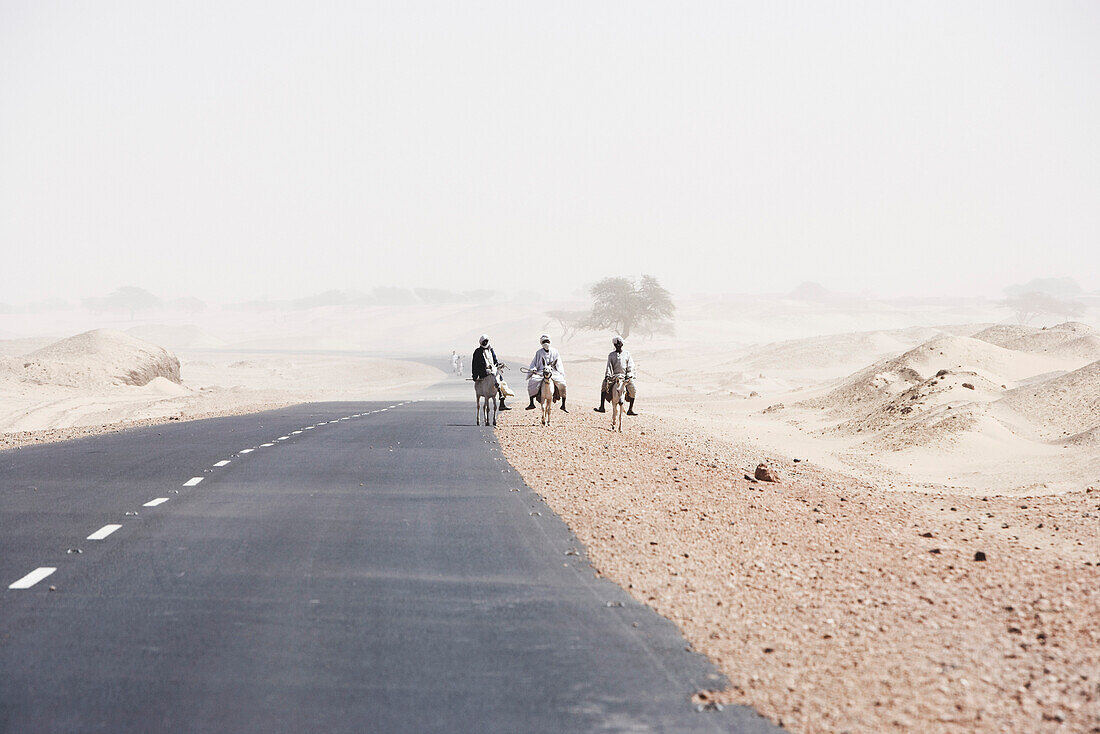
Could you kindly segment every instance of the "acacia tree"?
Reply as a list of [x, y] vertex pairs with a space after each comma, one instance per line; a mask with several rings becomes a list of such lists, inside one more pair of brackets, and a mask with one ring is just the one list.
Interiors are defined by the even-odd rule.
[[1006, 299], [1005, 304], [1014, 311], [1018, 321], [1022, 326], [1037, 316], [1044, 314], [1055, 314], [1060, 315], [1067, 320], [1083, 315], [1085, 308], [1081, 302], [1070, 298], [1059, 298], [1037, 291], [1030, 291], [1011, 295]]
[[550, 323], [556, 322], [561, 330], [561, 341], [564, 343], [570, 340], [582, 326], [589, 313], [581, 311], [555, 310], [546, 312], [546, 314], [552, 321], [547, 323], [547, 328]]
[[656, 333], [671, 333], [675, 306], [668, 291], [661, 286], [655, 277], [643, 275], [638, 283], [627, 278], [619, 277], [606, 278], [593, 285], [590, 292], [594, 302], [583, 327], [590, 329], [614, 329], [624, 338], [629, 337], [632, 331], [638, 331], [648, 335]]
[[161, 299], [145, 289], [133, 286], [124, 286], [117, 289], [106, 297], [83, 298], [83, 305], [90, 310], [97, 312], [120, 310], [128, 311], [132, 321], [136, 312], [160, 307], [162, 303]]

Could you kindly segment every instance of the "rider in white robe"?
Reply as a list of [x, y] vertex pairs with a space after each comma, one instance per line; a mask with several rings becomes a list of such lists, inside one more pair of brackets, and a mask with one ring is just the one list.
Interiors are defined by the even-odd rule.
[[528, 387], [530, 399], [530, 403], [527, 409], [535, 409], [535, 401], [542, 384], [542, 372], [544, 366], [549, 366], [552, 371], [552, 379], [561, 399], [560, 409], [568, 413], [566, 406], [566, 386], [563, 363], [558, 351], [551, 346], [551, 341], [549, 335], [543, 334], [540, 339], [541, 347], [535, 354], [530, 364], [530, 373], [528, 377]]

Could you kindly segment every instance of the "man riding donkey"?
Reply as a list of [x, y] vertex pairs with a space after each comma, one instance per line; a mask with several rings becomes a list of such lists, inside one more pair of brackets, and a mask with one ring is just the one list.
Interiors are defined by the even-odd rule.
[[560, 395], [561, 402], [560, 409], [565, 412], [569, 412], [566, 407], [566, 386], [563, 363], [557, 349], [552, 347], [549, 335], [543, 334], [540, 338], [541, 347], [535, 354], [529, 366], [528, 386], [530, 402], [526, 409], [531, 410], [536, 408], [535, 402], [543, 380], [542, 375], [544, 367], [550, 367], [555, 390], [555, 402]]
[[601, 399], [600, 406], [592, 410], [602, 413], [606, 412], [604, 405], [610, 398], [611, 381], [617, 375], [621, 374], [625, 376], [626, 397], [629, 404], [627, 415], [635, 416], [634, 403], [636, 398], [635, 371], [634, 362], [629, 352], [624, 350], [624, 343], [621, 337], [615, 336], [612, 341], [614, 350], [609, 353], [605, 371], [605, 375], [601, 389]]
[[514, 393], [509, 392], [499, 373], [499, 368], [505, 366], [498, 360], [487, 334], [482, 334], [479, 339], [479, 347], [474, 351], [471, 361], [472, 378], [476, 381], [486, 377], [490, 374], [498, 374], [499, 411], [512, 410], [505, 405], [505, 397]]

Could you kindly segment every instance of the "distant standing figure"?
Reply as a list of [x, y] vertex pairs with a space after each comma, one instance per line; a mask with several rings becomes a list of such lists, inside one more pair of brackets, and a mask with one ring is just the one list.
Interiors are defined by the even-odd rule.
[[548, 365], [552, 371], [552, 378], [557, 392], [561, 399], [560, 409], [568, 413], [566, 406], [566, 386], [563, 363], [557, 349], [552, 348], [550, 336], [544, 333], [540, 338], [541, 347], [535, 354], [530, 364], [529, 370], [528, 383], [530, 402], [526, 409], [531, 410], [536, 408], [535, 401], [541, 387], [543, 367]]
[[612, 378], [616, 375], [621, 374], [625, 375], [626, 397], [629, 404], [627, 415], [637, 415], [634, 411], [634, 404], [636, 396], [635, 375], [635, 367], [633, 359], [629, 352], [624, 350], [624, 343], [621, 337], [615, 336], [612, 341], [614, 349], [608, 356], [605, 374], [601, 389], [601, 405], [593, 410], [602, 413], [606, 412], [604, 405], [606, 401], [610, 399], [610, 387]]
[[452, 350], [451, 360], [452, 368], [452, 372], [456, 375], [460, 375], [460, 363], [458, 355], [456, 351]]

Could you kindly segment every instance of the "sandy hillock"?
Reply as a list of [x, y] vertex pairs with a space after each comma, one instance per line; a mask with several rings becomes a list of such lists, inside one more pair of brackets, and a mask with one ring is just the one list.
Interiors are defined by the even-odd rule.
[[144, 386], [159, 377], [173, 383], [180, 383], [180, 364], [176, 357], [161, 347], [122, 332], [105, 329], [98, 329], [61, 340], [21, 357], [10, 359], [8, 366], [11, 375], [24, 383], [61, 386], [95, 390], [113, 385]]
[[1017, 388], [1009, 391], [998, 401], [996, 408], [1024, 418], [1035, 428], [1041, 438], [1050, 441], [1073, 438], [1075, 443], [1090, 443], [1100, 429], [1100, 360], [1084, 367], [1046, 381]]
[[1047, 353], [1083, 338], [1095, 335], [1095, 330], [1088, 325], [1077, 322], [1066, 322], [1052, 327], [1040, 329], [1030, 334], [1024, 335], [1005, 344], [1005, 348], [1034, 353]]
[[1052, 327], [1039, 328], [1010, 325], [997, 325], [974, 334], [974, 338], [1009, 349], [1037, 354], [1045, 354], [1069, 360], [1088, 362], [1100, 359], [1100, 336], [1092, 326], [1078, 322], [1066, 322]]
[[[1057, 387], [1070, 362], [1045, 354], [1038, 354], [1000, 347], [982, 339], [941, 335], [892, 359], [884, 360], [851, 376], [822, 397], [804, 402], [800, 406], [820, 410], [838, 422], [828, 427], [829, 432], [861, 437], [877, 447], [895, 451], [921, 446], [947, 446], [955, 435], [967, 432], [1008, 440], [1014, 438], [1010, 426], [1032, 424], [1057, 407], [1066, 411], [1066, 417], [1049, 416], [1042, 419], [1058, 426], [1058, 430], [1028, 429], [1024, 432], [1049, 438], [1054, 433], [1068, 436], [1090, 428], [1097, 422], [1081, 415], [1082, 406], [1061, 397], [1065, 391]], [[1013, 393], [1050, 395], [1049, 399], [1020, 408], [1026, 400], [1003, 401], [1004, 397]], [[1098, 394], [1095, 387], [1089, 393], [1085, 375], [1072, 384], [1092, 397]], [[1003, 330], [991, 336], [1021, 338]]]
[[[915, 408], [926, 404], [929, 398], [936, 397], [937, 404], [947, 401], [946, 393], [957, 388], [966, 389], [969, 393], [959, 395], [972, 402], [978, 394], [985, 396], [987, 401], [1000, 390], [1015, 387], [1017, 382], [1043, 373], [1060, 371], [1065, 367], [1061, 361], [1049, 357], [1024, 353], [1003, 348], [975, 338], [941, 335], [896, 357], [880, 361], [846, 379], [835, 389], [818, 399], [806, 402], [807, 407], [823, 409], [852, 417], [866, 414], [869, 410], [882, 409], [900, 399]], [[973, 389], [961, 387], [963, 383], [974, 385]]]
[[1051, 349], [1049, 353], [1064, 359], [1075, 360], [1085, 360], [1094, 361], [1100, 359], [1100, 335], [1090, 334], [1085, 336], [1065, 342]]
[[972, 338], [988, 342], [997, 346], [1005, 347], [1012, 342], [1040, 331], [1040, 328], [1018, 325], [1007, 325], [999, 324], [987, 328], [972, 335]]

